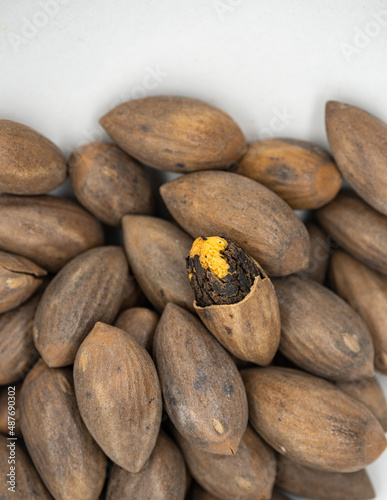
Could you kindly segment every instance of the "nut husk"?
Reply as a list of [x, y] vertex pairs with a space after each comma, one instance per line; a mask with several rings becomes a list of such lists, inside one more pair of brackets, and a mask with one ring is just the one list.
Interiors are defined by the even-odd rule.
[[328, 268], [330, 255], [331, 254], [329, 237], [324, 232], [317, 224], [307, 223], [306, 227], [308, 231], [310, 239], [310, 249], [309, 264], [308, 268], [297, 273], [297, 275], [304, 278], [308, 278], [323, 284], [325, 280]]
[[[200, 318], [208, 329], [227, 350], [239, 359], [265, 366], [269, 364], [277, 351], [280, 339], [280, 317], [278, 303], [273, 285], [261, 267], [239, 247], [233, 241], [223, 238], [204, 238], [196, 239], [187, 260], [187, 266], [195, 295], [199, 294], [194, 302], [194, 307]], [[206, 255], [202, 266], [199, 255], [192, 256], [195, 252], [195, 245], [203, 243], [208, 246], [209, 241], [226, 244], [225, 250], [215, 253], [228, 268], [226, 275], [219, 279], [211, 269], [204, 269], [209, 259]], [[252, 282], [251, 290], [247, 290], [248, 286], [248, 281]], [[212, 297], [207, 297], [207, 285]], [[202, 248], [202, 252], [207, 253], [206, 248]], [[210, 252], [215, 251], [209, 247]]]
[[48, 366], [53, 367], [67, 366], [73, 363], [78, 349], [80, 345], [97, 321], [109, 323], [113, 321], [117, 314], [121, 303], [128, 267], [122, 247], [106, 246], [96, 248], [86, 251], [69, 262], [61, 270], [52, 280], [44, 292], [35, 315], [33, 333], [35, 345], [40, 354]]
[[32, 331], [35, 312], [41, 295], [37, 294], [27, 302], [15, 309], [1, 315], [0, 318], [0, 385], [10, 384], [18, 381], [22, 379], [33, 365], [38, 358], [39, 354], [34, 346]]
[[153, 340], [155, 332], [159, 319], [158, 315], [150, 309], [138, 307], [135, 307], [121, 312], [114, 324], [114, 326], [123, 330], [126, 332], [151, 354], [153, 347]]
[[161, 195], [169, 210], [177, 222], [190, 234], [195, 238], [204, 235], [220, 234], [224, 237], [232, 239], [259, 263], [269, 275], [286, 275], [307, 267], [309, 260], [309, 236], [303, 223], [285, 202], [277, 195], [264, 186], [250, 179], [230, 172], [209, 171], [191, 173], [162, 185], [160, 189]]
[[346, 192], [341, 194], [331, 203], [317, 211], [317, 218], [322, 226], [336, 241], [342, 247], [352, 255], [370, 267], [387, 275], [387, 253], [385, 250], [387, 246], [387, 217], [381, 214], [369, 206], [354, 194]]
[[44, 194], [54, 189], [64, 182], [66, 175], [66, 161], [60, 149], [48, 139], [28, 126], [9, 120], [0, 120], [0, 191], [13, 194], [28, 195]]
[[367, 473], [364, 469], [356, 472], [348, 473], [338, 473], [312, 469], [280, 457], [278, 465], [278, 473], [276, 481], [276, 486], [290, 493], [314, 500], [369, 500], [375, 497], [375, 492]]
[[[0, 483], [0, 500], [6, 500], [12, 498], [34, 500], [52, 500], [52, 497], [46, 488], [35, 469], [28, 455], [23, 449], [18, 441], [14, 441], [15, 445], [15, 464], [8, 464], [8, 459], [10, 455], [10, 449], [6, 446], [10, 444], [6, 437], [0, 435], [0, 472], [2, 479]], [[10, 484], [7, 481], [6, 476], [10, 471], [10, 466], [15, 467], [16, 484], [15, 489], [15, 493], [9, 491]]]
[[264, 185], [276, 193], [294, 209], [316, 209], [330, 202], [338, 193], [342, 184], [342, 177], [330, 154], [322, 148], [310, 142], [281, 138], [274, 138], [250, 143], [247, 152], [239, 162], [236, 173], [250, 178]]
[[330, 279], [338, 294], [344, 299], [360, 314], [370, 330], [373, 339], [375, 355], [375, 368], [387, 376], [387, 319], [386, 315], [387, 307], [387, 278], [372, 270], [342, 250], [337, 250], [332, 256], [330, 268]]
[[41, 278], [47, 274], [47, 272], [29, 260], [23, 257], [5, 252], [0, 251], [0, 314], [15, 308], [27, 300], [33, 294], [43, 281]]
[[371, 336], [368, 329], [358, 313], [343, 300], [327, 288], [316, 282], [293, 276], [286, 280], [274, 280], [281, 316], [281, 333], [280, 350], [283, 355], [300, 367], [319, 376], [334, 380], [353, 380], [374, 376], [374, 350]]
[[297, 370], [278, 367], [245, 369], [241, 372], [245, 385], [248, 399], [250, 424], [276, 451], [291, 460], [316, 469], [334, 472], [354, 472], [362, 469], [377, 459], [385, 449], [387, 444], [383, 429], [372, 413], [363, 405], [344, 393], [334, 385], [324, 380]]
[[158, 311], [162, 312], [167, 303], [171, 302], [194, 312], [193, 303], [194, 297], [186, 273], [185, 258], [192, 246], [192, 239], [180, 229], [168, 221], [153, 217], [129, 215], [124, 217], [122, 222], [124, 237], [124, 243], [130, 266], [143, 292]]
[[113, 144], [100, 142], [95, 142], [78, 147], [71, 155], [69, 161], [69, 171], [71, 183], [78, 201], [89, 211], [104, 223], [114, 226], [119, 225], [123, 214], [151, 214], [153, 209], [153, 202], [151, 186], [145, 171], [138, 163]]
[[328, 101], [326, 105], [326, 128], [329, 143], [338, 166], [346, 179], [358, 194], [362, 198], [375, 209], [387, 216], [387, 181], [386, 177], [387, 163], [386, 155], [387, 135], [387, 124], [362, 109], [338, 101]]
[[109, 479], [107, 489], [106, 500], [138, 499], [167, 500], [184, 500], [185, 496], [186, 482], [186, 475], [184, 459], [176, 445], [162, 431], [158, 438], [154, 449], [147, 463], [141, 471], [137, 473], [128, 472], [116, 465], [113, 466]]
[[221, 454], [235, 454], [247, 426], [247, 406], [246, 395], [240, 375], [232, 359], [217, 341], [196, 318], [187, 311], [174, 304], [168, 304], [163, 312], [156, 331], [154, 342], [154, 352], [167, 412], [173, 423], [181, 435], [191, 443], [206, 452]]
[[74, 379], [77, 401], [82, 418], [91, 434], [108, 457], [115, 463], [129, 472], [137, 473], [143, 468], [152, 453], [159, 433], [162, 410], [162, 402], [160, 386], [155, 367], [149, 353], [125, 332], [117, 328], [98, 322], [80, 346], [74, 364]]
[[48, 196], [32, 197], [22, 197], [0, 194], [0, 249], [26, 257], [45, 269], [52, 272], [56, 272], [71, 259], [80, 253], [90, 248], [103, 244], [103, 231], [97, 220], [72, 201], [61, 198]]
[[200, 100], [177, 96], [153, 96], [126, 102], [116, 107], [101, 118], [100, 122], [112, 139], [125, 151], [138, 160], [155, 168], [183, 173], [196, 170], [227, 168], [237, 161], [246, 151], [245, 137], [239, 127], [229, 115], [219, 109]]
[[[4, 434], [9, 434], [8, 421], [8, 386], [0, 387], [0, 432]], [[19, 400], [21, 385], [20, 383], [10, 387], [15, 388], [15, 422], [14, 420], [15, 427], [13, 430], [16, 436], [19, 437], [21, 436], [21, 432], [19, 416]]]
[[379, 421], [385, 432], [387, 432], [387, 402], [382, 389], [376, 378], [351, 382], [341, 382], [337, 384], [341, 390], [364, 404], [375, 416]]
[[20, 399], [20, 420], [23, 436], [30, 456], [40, 476], [48, 489], [55, 498], [74, 500], [98, 499], [104, 484], [107, 463], [106, 458], [87, 430], [79, 413], [73, 387], [72, 375], [70, 369], [51, 369], [40, 359], [25, 379], [22, 387]]
[[186, 440], [182, 436], [175, 432], [178, 443], [182, 450], [188, 466], [195, 480], [207, 491], [215, 497], [224, 500], [232, 500], [236, 499], [243, 500], [270, 500], [276, 474], [276, 463], [274, 451], [248, 426], [240, 443], [237, 453], [233, 455], [216, 455], [202, 451]]

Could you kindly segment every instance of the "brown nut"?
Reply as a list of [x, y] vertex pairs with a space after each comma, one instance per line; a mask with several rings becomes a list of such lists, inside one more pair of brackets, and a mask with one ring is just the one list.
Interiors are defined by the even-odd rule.
[[297, 275], [304, 278], [308, 278], [323, 284], [325, 280], [328, 268], [331, 251], [330, 246], [330, 239], [317, 224], [307, 223], [306, 226], [310, 239], [310, 249], [309, 264], [308, 268], [297, 273]]
[[130, 101], [118, 106], [101, 118], [100, 122], [113, 140], [125, 151], [138, 160], [150, 166], [160, 169], [174, 171], [182, 173], [197, 170], [227, 168], [238, 160], [244, 154], [246, 147], [244, 135], [238, 126], [228, 114], [200, 100], [177, 96], [154, 96]]
[[69, 161], [69, 171], [71, 183], [78, 201], [89, 211], [104, 223], [114, 226], [119, 225], [123, 214], [152, 214], [153, 204], [151, 186], [145, 171], [139, 164], [116, 146], [109, 143], [95, 142], [78, 147], [71, 155]]
[[182, 436], [203, 451], [220, 454], [235, 454], [247, 425], [247, 405], [246, 396], [240, 375], [232, 359], [218, 342], [192, 314], [174, 304], [167, 304], [158, 325], [154, 341], [154, 353], [167, 412], [173, 423]]
[[48, 139], [36, 131], [25, 125], [8, 120], [0, 120], [0, 191], [13, 194], [28, 195], [44, 194], [54, 189], [64, 182], [66, 175], [66, 164], [64, 156], [57, 146]]
[[114, 326], [123, 330], [127, 333], [151, 354], [153, 347], [153, 341], [155, 332], [159, 319], [158, 315], [150, 309], [138, 307], [135, 307], [121, 312], [114, 324]]
[[89, 431], [105, 453], [112, 461], [129, 472], [137, 473], [143, 468], [152, 453], [159, 433], [162, 410], [162, 398], [156, 370], [150, 355], [125, 332], [117, 328], [98, 322], [80, 346], [74, 364], [74, 381], [79, 411]]
[[247, 152], [240, 161], [235, 172], [259, 182], [275, 192], [294, 209], [316, 209], [330, 202], [338, 193], [342, 184], [342, 177], [330, 154], [322, 148], [312, 143], [298, 140], [273, 138], [254, 142], [249, 145]]

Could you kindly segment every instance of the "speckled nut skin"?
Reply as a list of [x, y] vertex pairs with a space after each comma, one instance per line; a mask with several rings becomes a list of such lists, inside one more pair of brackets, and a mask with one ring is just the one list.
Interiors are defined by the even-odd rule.
[[232, 359], [217, 341], [193, 315], [174, 304], [168, 304], [164, 311], [157, 328], [154, 343], [154, 354], [167, 412], [173, 423], [182, 436], [195, 446], [206, 452], [226, 455], [235, 454], [247, 426], [247, 406], [246, 395], [240, 375]]
[[49, 367], [60, 367], [73, 364], [78, 348], [98, 320], [108, 323], [113, 321], [117, 314], [121, 303], [128, 267], [122, 247], [108, 246], [103, 246], [86, 251], [69, 262], [52, 280], [44, 292], [35, 315], [33, 333], [35, 346]]
[[316, 209], [330, 202], [338, 193], [342, 184], [342, 177], [330, 154], [322, 148], [310, 142], [291, 139], [279, 139], [275, 138], [250, 143], [247, 152], [240, 161], [235, 172], [259, 182], [275, 192], [294, 209]]
[[297, 370], [278, 367], [245, 369], [241, 373], [245, 384], [249, 407], [249, 417], [252, 427], [278, 452], [290, 460], [317, 469], [333, 472], [354, 472], [362, 469], [377, 459], [385, 450], [387, 443], [382, 427], [374, 416], [365, 406], [343, 392], [330, 382]]
[[240, 159], [246, 150], [245, 138], [239, 127], [229, 115], [217, 108], [197, 99], [177, 96], [155, 96], [130, 101], [119, 105], [101, 118], [100, 122], [112, 139], [126, 152], [141, 162], [155, 168], [183, 173], [196, 170], [220, 169], [229, 167]]
[[191, 247], [193, 239], [175, 225], [165, 220], [153, 217], [129, 215], [124, 217], [122, 222], [124, 237], [124, 244], [130, 267], [147, 298], [159, 312], [162, 312], [167, 303], [171, 302], [194, 312], [193, 303], [194, 297], [186, 272], [185, 259]]
[[310, 239], [310, 249], [309, 264], [308, 268], [297, 273], [297, 275], [307, 279], [311, 279], [319, 283], [323, 284], [326, 277], [329, 265], [329, 260], [331, 252], [330, 245], [330, 238], [317, 224], [311, 223], [307, 223], [306, 226]]
[[387, 319], [386, 315], [387, 307], [387, 277], [382, 275], [375, 271], [370, 269], [353, 257], [341, 250], [337, 250], [332, 256], [330, 268], [330, 279], [333, 286], [339, 295], [351, 305], [362, 317], [369, 329], [371, 333], [374, 345], [375, 357], [375, 368], [387, 376]]
[[337, 473], [311, 469], [295, 462], [291, 462], [283, 457], [279, 457], [276, 486], [292, 494], [307, 498], [318, 500], [369, 500], [375, 498], [375, 492], [371, 482], [366, 471], [362, 470], [351, 473]]
[[125, 332], [117, 328], [98, 322], [81, 345], [74, 363], [74, 381], [79, 410], [88, 430], [105, 453], [112, 461], [129, 472], [138, 473], [147, 462], [153, 450], [159, 433], [162, 410], [162, 400], [159, 382], [154, 364], [149, 354]]
[[109, 478], [106, 496], [106, 500], [121, 500], [125, 498], [132, 499], [173, 500], [184, 500], [185, 496], [186, 482], [186, 473], [184, 460], [180, 451], [170, 438], [161, 432], [157, 440], [154, 450], [147, 463], [141, 471], [137, 473], [131, 473], [114, 464]]
[[16, 468], [16, 479], [15, 494], [7, 489], [11, 486], [6, 480], [0, 481], [0, 499], [5, 500], [11, 498], [15, 498], [34, 500], [51, 500], [53, 498], [46, 488], [38, 474], [28, 455], [18, 441], [15, 442], [15, 450], [16, 464], [8, 464], [8, 460], [10, 455], [10, 449], [6, 446], [10, 443], [5, 436], [0, 435], [0, 473], [2, 478], [7, 478], [6, 474], [9, 474], [11, 465]]
[[372, 208], [354, 194], [346, 192], [340, 195], [331, 203], [317, 211], [317, 217], [319, 222], [325, 231], [332, 236], [337, 243], [345, 250], [371, 268], [384, 274], [387, 274], [387, 216], [383, 215]]
[[357, 107], [335, 101], [329, 101], [326, 105], [326, 127], [329, 144], [339, 168], [346, 179], [359, 195], [363, 199], [376, 210], [387, 215], [387, 180], [386, 176], [387, 166], [386, 150], [387, 138], [387, 124], [383, 122], [371, 114]]
[[188, 466], [195, 480], [207, 491], [215, 497], [224, 500], [233, 500], [237, 498], [241, 500], [270, 500], [276, 474], [276, 463], [274, 451], [248, 426], [241, 441], [236, 455], [216, 455], [202, 451], [191, 444], [175, 431], [177, 441], [182, 450]]
[[281, 276], [293, 273], [307, 267], [309, 262], [309, 236], [303, 223], [288, 205], [276, 194], [257, 182], [231, 172], [209, 171], [188, 174], [161, 186], [160, 191], [163, 199], [175, 220], [194, 238], [204, 235], [220, 235], [233, 240], [259, 263], [268, 274], [274, 276]]
[[39, 360], [23, 383], [20, 400], [20, 419], [23, 436], [29, 453], [40, 476], [53, 496], [65, 500], [97, 500], [103, 487], [107, 463], [106, 458], [85, 427], [78, 410], [74, 390], [71, 369], [49, 369], [43, 361]]
[[66, 175], [66, 161], [60, 149], [48, 139], [36, 131], [25, 125], [9, 120], [0, 120], [0, 191], [12, 194], [25, 195], [35, 195], [44, 194], [54, 189], [64, 182]]
[[56, 272], [75, 256], [88, 249], [101, 245], [103, 241], [103, 233], [102, 228], [98, 221], [71, 200], [49, 196], [31, 197], [22, 197], [0, 194], [0, 249], [26, 257], [50, 272]]
[[100, 220], [109, 225], [115, 226], [119, 225], [123, 214], [151, 214], [153, 209], [153, 202], [151, 186], [145, 171], [139, 164], [116, 146], [109, 143], [95, 142], [78, 147], [71, 155], [69, 161], [69, 170], [70, 180], [76, 196], [78, 200], [83, 206]]
[[0, 251], [0, 314], [15, 308], [27, 300], [43, 282], [42, 278], [47, 274], [45, 270], [41, 268], [31, 261], [23, 257], [5, 252]]
[[306, 280], [293, 276], [286, 280], [275, 279], [274, 283], [281, 314], [281, 334], [280, 349], [281, 353], [298, 366], [321, 377], [333, 380], [349, 380], [374, 377], [374, 352], [372, 338], [368, 329], [358, 313], [343, 300], [324, 286], [311, 280]]
[[122, 311], [113, 325], [123, 330], [126, 332], [152, 355], [153, 341], [156, 328], [160, 317], [153, 311], [149, 309], [140, 307], [135, 307], [133, 308]]
[[41, 295], [36, 295], [28, 301], [17, 308], [1, 315], [0, 316], [0, 386], [17, 382], [23, 378], [38, 358], [39, 354], [34, 345], [32, 332], [34, 315]]

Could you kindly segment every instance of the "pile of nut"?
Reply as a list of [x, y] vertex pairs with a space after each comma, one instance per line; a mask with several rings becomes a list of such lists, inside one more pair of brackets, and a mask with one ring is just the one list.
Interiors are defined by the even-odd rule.
[[[387, 375], [387, 125], [361, 109], [338, 102], [326, 103], [326, 129], [333, 156], [318, 145], [292, 139], [268, 139], [247, 144], [242, 131], [228, 114], [200, 100], [159, 95], [123, 103], [102, 117], [101, 124], [115, 143], [92, 142], [75, 149], [67, 163], [57, 146], [36, 131], [15, 121], [0, 121], [0, 499], [115, 500], [282, 500], [286, 498], [281, 491], [319, 500], [368, 500], [376, 494], [364, 468], [377, 459], [386, 448], [387, 404], [374, 370]], [[160, 187], [160, 196], [154, 192], [153, 169], [183, 173]], [[74, 196], [70, 198], [46, 195], [64, 182], [68, 173]], [[103, 244], [110, 225], [123, 237], [123, 246]], [[294, 210], [308, 210], [306, 226]], [[352, 189], [341, 189], [343, 175]], [[166, 220], [157, 215], [169, 211]]]

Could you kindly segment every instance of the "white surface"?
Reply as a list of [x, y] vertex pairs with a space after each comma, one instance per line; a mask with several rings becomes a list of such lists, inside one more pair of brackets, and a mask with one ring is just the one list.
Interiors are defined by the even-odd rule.
[[[79, 144], [104, 138], [97, 119], [118, 103], [134, 97], [159, 94], [178, 94], [201, 98], [226, 110], [236, 119], [249, 139], [273, 136], [285, 136], [310, 140], [326, 145], [324, 126], [324, 104], [327, 99], [337, 99], [361, 106], [387, 121], [387, 0], [352, 1], [266, 0], [109, 0], [0, 0], [0, 116], [28, 124], [46, 135], [68, 153]], [[369, 469], [380, 499], [387, 499], [387, 454]], [[386, 376], [382, 382], [387, 393]]]

